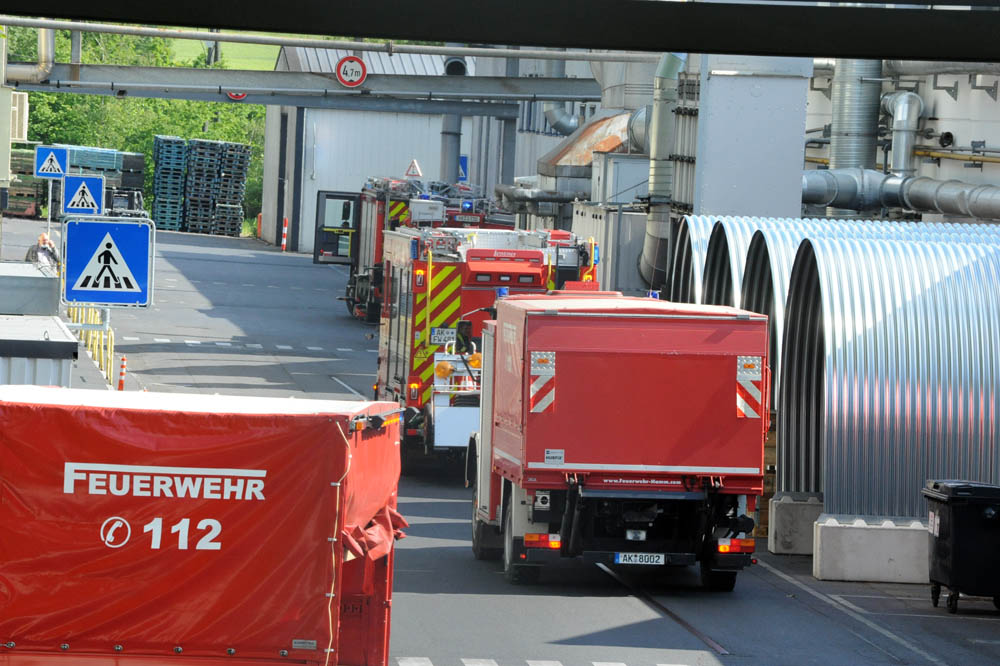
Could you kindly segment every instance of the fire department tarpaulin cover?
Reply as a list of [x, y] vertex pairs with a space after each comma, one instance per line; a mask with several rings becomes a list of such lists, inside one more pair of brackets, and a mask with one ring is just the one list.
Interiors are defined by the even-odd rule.
[[331, 595], [342, 534], [352, 534], [352, 555], [376, 558], [389, 552], [394, 531], [403, 524], [394, 510], [399, 467], [397, 417], [379, 430], [350, 431], [351, 417], [399, 410], [395, 404], [108, 392], [19, 386], [0, 388], [0, 641], [16, 643], [16, 651], [56, 651], [66, 642], [73, 653], [108, 653], [121, 644], [123, 654], [172, 654], [178, 645], [186, 656], [222, 656], [232, 647], [239, 657], [274, 657], [288, 649], [290, 658], [323, 662], [338, 608]]

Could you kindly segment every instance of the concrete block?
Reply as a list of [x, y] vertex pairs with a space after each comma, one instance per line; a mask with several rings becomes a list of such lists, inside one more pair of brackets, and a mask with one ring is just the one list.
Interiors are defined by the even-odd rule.
[[926, 525], [917, 519], [888, 519], [867, 517], [821, 515], [814, 526], [813, 576], [820, 580], [926, 584], [929, 580], [929, 539]]
[[769, 502], [768, 550], [772, 553], [806, 555], [813, 553], [813, 525], [823, 511], [823, 504], [821, 495], [807, 493], [777, 493]]

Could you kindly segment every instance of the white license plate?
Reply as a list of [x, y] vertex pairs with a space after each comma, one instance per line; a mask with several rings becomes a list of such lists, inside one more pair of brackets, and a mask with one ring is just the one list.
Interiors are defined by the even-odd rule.
[[615, 564], [644, 565], [663, 565], [665, 562], [665, 553], [646, 553], [624, 552], [616, 552], [614, 560]]
[[456, 222], [469, 223], [476, 223], [480, 220], [479, 216], [473, 215], [468, 215], [457, 214], [455, 217]]

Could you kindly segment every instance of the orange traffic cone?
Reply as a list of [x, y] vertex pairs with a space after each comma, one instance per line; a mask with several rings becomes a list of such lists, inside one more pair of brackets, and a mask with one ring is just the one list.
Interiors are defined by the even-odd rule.
[[122, 359], [120, 373], [118, 385], [118, 391], [124, 391], [124, 385], [126, 370], [127, 361], [127, 357], [123, 354]]

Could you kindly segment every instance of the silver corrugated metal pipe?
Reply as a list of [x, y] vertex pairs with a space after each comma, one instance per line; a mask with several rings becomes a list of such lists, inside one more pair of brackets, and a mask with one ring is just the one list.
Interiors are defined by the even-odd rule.
[[[565, 110], [565, 103], [545, 102], [543, 108], [545, 117], [552, 129], [561, 134], [567, 136], [573, 133], [579, 127], [579, 118]], [[566, 61], [558, 60], [550, 60], [545, 63], [546, 76], [550, 78], [565, 78]]]
[[647, 230], [639, 267], [642, 278], [654, 289], [663, 289], [669, 269], [667, 265], [674, 252], [674, 241], [668, 203], [672, 193], [672, 165], [674, 113], [677, 101], [677, 77], [686, 62], [686, 54], [664, 53], [660, 60], [654, 79], [654, 88], [649, 137], [650, 167], [649, 185], [650, 209], [647, 218]]
[[919, 120], [924, 108], [924, 103], [920, 96], [913, 92], [907, 91], [900, 91], [884, 95], [882, 99], [882, 109], [892, 117], [892, 137], [891, 170], [894, 174], [902, 176], [912, 176], [917, 171], [914, 162], [914, 149]]
[[7, 82], [28, 83], [37, 83], [47, 79], [54, 65], [55, 51], [55, 32], [51, 29], [38, 29], [38, 51], [37, 64], [8, 64], [6, 68], [6, 78]]
[[814, 238], [802, 243], [792, 271], [785, 324], [779, 393], [779, 461], [784, 488], [801, 492], [823, 492], [826, 513], [919, 518], [927, 509], [919, 490], [928, 478], [960, 478], [992, 483], [1000, 481], [1000, 432], [993, 426], [1000, 411], [1000, 364], [995, 363], [1000, 354], [1000, 250], [993, 235], [960, 234], [945, 240]]
[[[850, 168], [854, 167], [873, 168], [875, 164], [881, 82], [877, 80], [881, 75], [881, 60], [872, 60], [837, 59], [831, 91], [832, 114], [830, 151], [830, 169]], [[835, 217], [842, 212], [836, 209], [827, 210], [828, 215]]]

